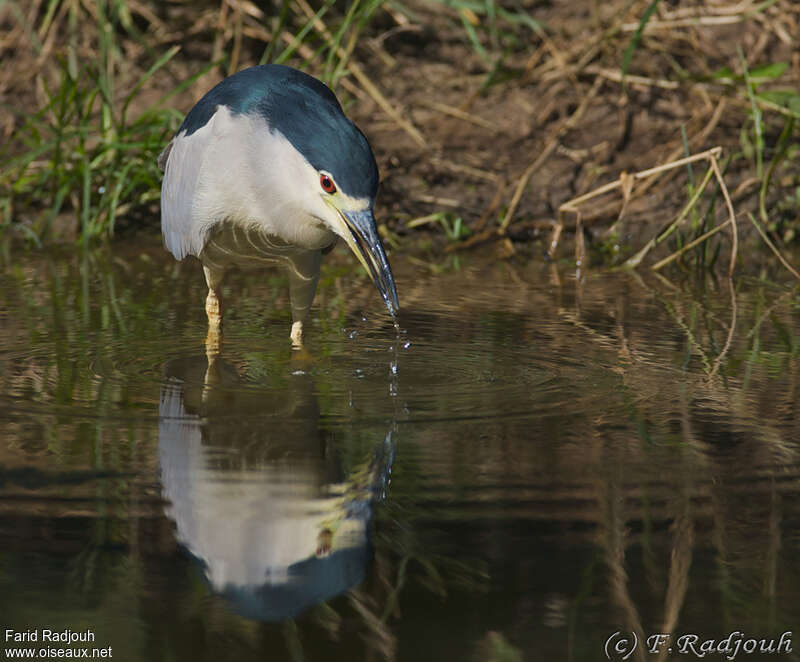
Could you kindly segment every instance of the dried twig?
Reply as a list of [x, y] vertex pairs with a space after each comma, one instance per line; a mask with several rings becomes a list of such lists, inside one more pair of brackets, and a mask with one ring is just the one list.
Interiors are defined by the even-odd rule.
[[[645, 178], [702, 160], [709, 160], [709, 169], [703, 181], [677, 218], [662, 232], [652, 239], [635, 255], [627, 261], [625, 266], [634, 267], [638, 266], [644, 257], [651, 249], [670, 235], [686, 217], [697, 201], [713, 175], [719, 184], [729, 215], [728, 220], [655, 265], [652, 269], [658, 269], [675, 259], [691, 248], [712, 235], [727, 225], [731, 225], [731, 255], [728, 275], [732, 275], [738, 250], [738, 230], [732, 203], [718, 164], [718, 160], [721, 153], [721, 147], [717, 146], [709, 150], [629, 175], [625, 173], [618, 179], [562, 204], [559, 208], [559, 223], [563, 226], [563, 215], [570, 212], [578, 214], [578, 222], [580, 222], [579, 208], [582, 203], [616, 189], [630, 186], [631, 181]], [[632, 195], [632, 189], [627, 195]]]
[[[718, 146], [706, 151], [637, 172], [630, 176], [636, 179], [645, 179], [653, 175], [658, 174], [695, 162], [708, 159], [711, 156], [718, 157], [721, 153], [721, 147]], [[620, 178], [604, 185], [592, 191], [572, 199], [559, 206], [559, 213], [571, 211], [575, 211], [579, 205], [589, 200], [621, 187], [624, 179]]]

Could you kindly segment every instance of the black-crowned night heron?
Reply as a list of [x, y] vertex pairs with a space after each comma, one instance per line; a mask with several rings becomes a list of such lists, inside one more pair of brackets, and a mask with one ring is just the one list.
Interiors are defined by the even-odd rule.
[[220, 82], [194, 106], [158, 161], [164, 172], [161, 197], [163, 237], [168, 250], [179, 260], [190, 254], [200, 258], [209, 290], [205, 305], [211, 332], [218, 333], [222, 321], [220, 286], [227, 267], [251, 268], [278, 263], [288, 267], [292, 318], [291, 339], [300, 345], [305, 321], [316, 291], [322, 255], [341, 236], [373, 279], [393, 317], [399, 307], [393, 276], [376, 228], [373, 207], [378, 185], [378, 169], [368, 140], [344, 114], [332, 90], [313, 77], [283, 65], [264, 65], [243, 70]]

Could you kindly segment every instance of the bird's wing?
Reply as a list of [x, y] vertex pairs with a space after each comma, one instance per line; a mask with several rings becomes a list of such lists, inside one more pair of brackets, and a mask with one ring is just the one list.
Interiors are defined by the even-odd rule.
[[188, 136], [182, 130], [171, 142], [159, 156], [158, 163], [164, 170], [161, 197], [161, 226], [165, 244], [168, 250], [179, 260], [188, 255], [199, 255], [205, 242], [208, 226], [198, 220], [193, 212], [204, 162], [208, 139], [204, 132], [198, 131]]
[[168, 158], [172, 148], [173, 143], [172, 139], [160, 154], [157, 160], [157, 164], [159, 168], [162, 172], [165, 171]]

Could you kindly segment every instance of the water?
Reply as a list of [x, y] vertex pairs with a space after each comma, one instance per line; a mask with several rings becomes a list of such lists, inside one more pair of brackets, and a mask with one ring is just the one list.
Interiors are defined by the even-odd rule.
[[[291, 351], [285, 278], [273, 273], [233, 276], [226, 285], [225, 337], [219, 355], [205, 348], [204, 287], [199, 264], [175, 264], [158, 246], [118, 245], [111, 252], [15, 256], [0, 277], [0, 627], [39, 636], [34, 648], [109, 647], [116, 660], [584, 660], [621, 659], [634, 634], [640, 645], [628, 659], [666, 659], [667, 646], [646, 638], [665, 632], [718, 640], [735, 631], [777, 642], [800, 620], [800, 428], [796, 404], [800, 382], [800, 307], [796, 291], [751, 278], [673, 280], [589, 272], [579, 282], [570, 270], [534, 262], [487, 263], [467, 258], [436, 273], [409, 262], [394, 259], [402, 310], [398, 334], [373, 287], [351, 270], [346, 257], [326, 265], [304, 352]], [[43, 643], [44, 630], [94, 634], [94, 643]], [[738, 659], [798, 659], [794, 643], [770, 655], [738, 653]]]

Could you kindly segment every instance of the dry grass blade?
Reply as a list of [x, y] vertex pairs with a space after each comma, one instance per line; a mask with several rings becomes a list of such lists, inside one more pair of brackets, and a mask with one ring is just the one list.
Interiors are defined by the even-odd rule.
[[372, 82], [360, 66], [355, 62], [351, 61], [348, 66], [349, 70], [365, 90], [375, 101], [387, 115], [393, 119], [403, 131], [409, 135], [420, 148], [427, 149], [428, 143], [419, 130], [396, 109]]
[[712, 368], [708, 376], [710, 381], [718, 371], [733, 342], [736, 327], [738, 312], [738, 307], [736, 297], [736, 291], [732, 279], [728, 278], [728, 286], [731, 305], [731, 320], [728, 333], [725, 344], [715, 360]]
[[455, 118], [474, 124], [493, 132], [497, 132], [497, 126], [493, 123], [460, 109], [441, 103], [432, 100], [423, 102], [424, 105], [432, 109]]
[[687, 204], [675, 220], [661, 233], [655, 236], [638, 252], [626, 261], [623, 266], [631, 268], [637, 268], [649, 251], [669, 237], [679, 226], [685, 219], [694, 207], [705, 190], [713, 175], [713, 169], [709, 167], [704, 178], [694, 192]]
[[[692, 551], [694, 547], [694, 527], [690, 503], [692, 501], [684, 495], [681, 499], [683, 504], [672, 526], [673, 536], [673, 544], [670, 556], [669, 569], [669, 576], [664, 603], [664, 619], [661, 626], [661, 632], [674, 632], [679, 621], [679, 616], [686, 599], [689, 583], [689, 578], [692, 561]], [[668, 647], [663, 647], [659, 652], [658, 661], [666, 659], [669, 652]]]
[[[428, 143], [419, 130], [396, 109], [356, 62], [351, 60], [348, 63], [348, 69], [364, 89], [387, 115], [422, 148], [427, 148]], [[309, 19], [313, 19], [313, 27], [329, 44], [334, 42], [333, 36], [321, 19], [316, 17], [314, 11], [306, 0], [295, 0], [298, 7]], [[341, 58], [347, 58], [347, 53], [341, 47], [337, 47], [336, 52]]]
[[[711, 133], [718, 125], [727, 106], [727, 100], [724, 96], [715, 107], [708, 122], [705, 125], [698, 133], [687, 140], [689, 146], [703, 144]], [[657, 171], [652, 173], [649, 178], [639, 185], [636, 190], [636, 196], [640, 197], [652, 187], [659, 178], [662, 173]], [[665, 162], [671, 162], [679, 159], [686, 149], [682, 143], [666, 156]], [[665, 179], [661, 179], [663, 185]]]
[[[717, 146], [709, 150], [629, 175], [625, 173], [618, 179], [562, 204], [559, 208], [559, 221], [563, 226], [563, 214], [568, 212], [577, 213], [580, 223], [580, 204], [616, 189], [624, 189], [630, 186], [630, 182], [664, 172], [702, 160], [709, 161], [709, 168], [703, 181], [674, 222], [664, 231], [655, 236], [635, 255], [626, 262], [624, 266], [637, 267], [651, 249], [670, 235], [686, 217], [697, 202], [713, 175], [718, 182], [729, 216], [728, 220], [677, 251], [657, 264], [653, 269], [661, 268], [727, 225], [731, 225], [731, 254], [729, 268], [729, 275], [733, 275], [738, 249], [738, 230], [734, 210], [728, 190], [718, 164], [718, 159], [721, 154], [721, 147]], [[632, 190], [627, 190], [626, 199], [632, 195]]]
[[732, 243], [729, 267], [729, 276], [732, 276], [738, 251], [738, 228], [732, 203], [727, 187], [723, 178], [716, 158], [712, 155], [710, 159], [714, 174], [719, 184], [729, 215], [729, 220], [731, 227]]
[[[632, 177], [636, 179], [645, 179], [653, 175], [659, 174], [694, 162], [707, 159], [711, 156], [718, 157], [721, 153], [721, 147], [718, 146], [706, 151], [667, 163], [634, 173]], [[621, 187], [624, 179], [620, 178], [602, 186], [592, 191], [572, 199], [562, 204], [559, 208], [559, 214], [565, 212], [576, 211], [579, 205], [589, 200]]]
[[752, 213], [748, 213], [748, 216], [754, 226], [765, 243], [776, 256], [783, 266], [796, 278], [800, 281], [800, 273], [797, 272], [783, 256], [770, 239], [755, 217]]
[[629, 203], [631, 199], [635, 183], [635, 178], [628, 173], [624, 172], [620, 174], [621, 190], [623, 198], [623, 202], [616, 221], [612, 225], [607, 232], [610, 234], [615, 230], [617, 225], [624, 219]]
[[[688, 27], [728, 25], [754, 19], [757, 14], [772, 4], [776, 4], [778, 0], [769, 0], [765, 2], [756, 3], [750, 2], [741, 2], [735, 5], [709, 8], [702, 5], [698, 7], [679, 8], [670, 12], [666, 11], [661, 14], [663, 18], [649, 21], [643, 31], [648, 32]], [[639, 23], [630, 22], [622, 25], [621, 29], [625, 32], [635, 31], [641, 27]]]
[[727, 219], [726, 221], [708, 231], [682, 247], [670, 255], [655, 264], [651, 268], [652, 270], [657, 271], [675, 260], [685, 253], [708, 239], [731, 223], [731, 219]]
[[457, 174], [463, 174], [475, 179], [483, 180], [493, 182], [497, 182], [502, 178], [496, 173], [466, 165], [452, 162], [442, 158], [437, 157], [433, 157], [430, 162], [436, 166]]
[[614, 82], [622, 83], [624, 82], [630, 85], [639, 85], [647, 87], [655, 87], [672, 90], [680, 88], [680, 84], [675, 81], [660, 79], [655, 79], [638, 75], [626, 74], [624, 77], [620, 71], [593, 66], [586, 68], [586, 72], [592, 74], [597, 75]]

